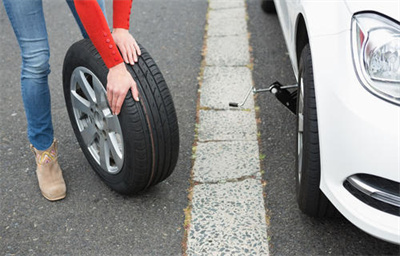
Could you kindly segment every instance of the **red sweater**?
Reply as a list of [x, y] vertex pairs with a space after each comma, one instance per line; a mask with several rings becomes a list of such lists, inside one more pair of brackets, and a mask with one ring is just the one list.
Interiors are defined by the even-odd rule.
[[[94, 45], [100, 54], [106, 65], [109, 68], [121, 63], [123, 60], [114, 41], [106, 20], [101, 9], [96, 0], [74, 0], [75, 6], [78, 14], [86, 31]], [[113, 28], [120, 28], [129, 29], [129, 23], [131, 10], [132, 0], [113, 0]]]

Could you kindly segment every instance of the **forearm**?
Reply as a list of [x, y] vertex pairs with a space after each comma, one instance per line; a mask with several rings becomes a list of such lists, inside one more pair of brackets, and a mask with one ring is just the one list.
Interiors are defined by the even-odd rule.
[[104, 61], [107, 67], [110, 68], [124, 61], [120, 54], [114, 41], [109, 28], [106, 20], [96, 0], [74, 0], [75, 5], [77, 12], [88, 35]]
[[114, 0], [113, 3], [113, 29], [118, 28], [129, 29], [130, 25], [130, 17], [132, 4], [132, 0]]
[[113, 113], [118, 115], [128, 90], [131, 90], [133, 98], [137, 101], [139, 100], [137, 87], [135, 81], [127, 70], [119, 51], [120, 50], [125, 61], [134, 65], [134, 62], [137, 61], [137, 54], [140, 54], [140, 49], [135, 40], [129, 32], [129, 19], [132, 0], [113, 0], [113, 7], [114, 11], [113, 16], [113, 23], [114, 31], [112, 35], [101, 9], [96, 0], [74, 0], [76, 10], [89, 37], [100, 54], [109, 70], [107, 77], [107, 98]]

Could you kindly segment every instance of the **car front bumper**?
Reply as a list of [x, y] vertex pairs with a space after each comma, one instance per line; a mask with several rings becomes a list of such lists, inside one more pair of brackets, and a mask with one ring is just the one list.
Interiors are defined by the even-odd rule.
[[322, 191], [342, 214], [354, 224], [366, 232], [389, 242], [400, 244], [400, 217], [372, 207], [356, 197], [345, 188], [344, 184], [349, 178], [360, 174], [387, 180], [395, 184], [400, 184], [400, 106], [385, 101], [375, 96], [365, 89], [359, 80], [353, 65], [350, 38], [350, 31], [345, 31], [338, 34], [318, 37], [310, 39], [311, 50], [313, 62], [315, 90], [317, 102], [321, 163], [321, 181], [320, 186]]

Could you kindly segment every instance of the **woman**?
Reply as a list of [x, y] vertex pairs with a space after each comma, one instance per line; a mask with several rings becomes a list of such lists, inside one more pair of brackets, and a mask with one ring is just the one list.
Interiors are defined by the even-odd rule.
[[[35, 155], [37, 166], [36, 172], [40, 189], [43, 196], [52, 202], [66, 197], [66, 187], [57, 158], [57, 141], [53, 136], [53, 128], [51, 114], [50, 94], [48, 83], [48, 76], [50, 72], [49, 59], [50, 54], [46, 26], [43, 11], [42, 0], [3, 0], [4, 5], [21, 50], [22, 63], [21, 72], [21, 90], [28, 126], [28, 137], [31, 144], [31, 148]], [[129, 22], [132, 0], [113, 0], [113, 29], [111, 33], [101, 7], [104, 11], [104, 0], [66, 0], [71, 9], [84, 37], [89, 37], [99, 52], [109, 70], [107, 78], [107, 97], [113, 114], [118, 115], [125, 97], [128, 90], [132, 91], [133, 98], [137, 101], [139, 100], [137, 87], [135, 82], [125, 67], [124, 61], [133, 65], [137, 60], [137, 56], [141, 54], [139, 47], [129, 31]]]

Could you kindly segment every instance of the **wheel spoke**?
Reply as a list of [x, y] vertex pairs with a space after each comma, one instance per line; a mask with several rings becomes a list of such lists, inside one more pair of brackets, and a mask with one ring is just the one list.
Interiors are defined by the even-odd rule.
[[90, 102], [83, 98], [78, 94], [77, 95], [76, 91], [71, 91], [72, 104], [74, 108], [88, 115], [88, 116], [92, 116], [92, 113], [90, 109]]
[[122, 168], [123, 162], [123, 154], [120, 149], [119, 146], [115, 133], [109, 133], [108, 136], [108, 143], [111, 153], [113, 157], [114, 161], [119, 169]]
[[96, 133], [97, 133], [96, 129], [94, 125], [95, 124], [89, 123], [88, 122], [88, 126], [84, 128], [81, 132], [82, 137], [85, 143], [88, 147], [92, 145], [94, 141]]
[[110, 152], [108, 144], [105, 140], [105, 137], [101, 136], [100, 137], [99, 149], [100, 151], [100, 165], [102, 168], [104, 170], [108, 172], [110, 153], [108, 152]]
[[299, 133], [303, 133], [304, 121], [304, 117], [302, 113], [298, 113], [298, 131]]
[[118, 117], [113, 115], [109, 115], [108, 117], [107, 115], [105, 121], [106, 119], [107, 127], [110, 129], [108, 130], [118, 133], [122, 132], [120, 130], [120, 129]]
[[101, 108], [108, 108], [106, 93], [106, 92], [103, 86], [100, 81], [96, 78], [93, 78], [93, 87], [95, 95], [96, 100], [98, 104]]
[[95, 102], [95, 94], [93, 89], [87, 80], [84, 73], [81, 71], [80, 71], [76, 74], [76, 78], [79, 85], [85, 95], [90, 102], [93, 103]]
[[297, 150], [299, 158], [300, 160], [302, 156], [303, 146], [303, 140], [301, 135], [299, 135], [298, 140], [298, 152]]
[[298, 133], [303, 133], [304, 127], [304, 114], [303, 116], [304, 110], [304, 88], [303, 79], [304, 78], [300, 77], [299, 90], [298, 101], [299, 99], [298, 110]]

